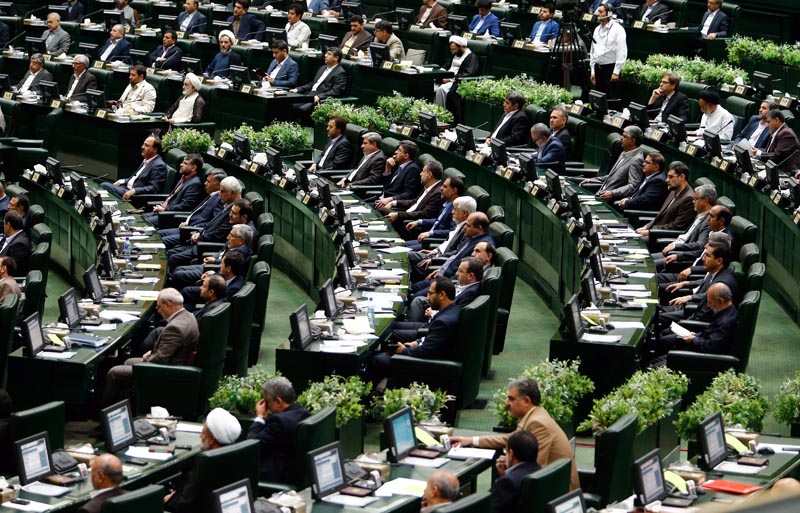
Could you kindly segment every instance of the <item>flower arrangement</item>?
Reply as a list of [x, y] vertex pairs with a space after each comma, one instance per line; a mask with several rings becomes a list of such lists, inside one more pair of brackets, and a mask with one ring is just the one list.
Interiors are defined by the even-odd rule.
[[714, 378], [707, 390], [696, 398], [695, 402], [686, 410], [679, 414], [676, 429], [681, 438], [687, 439], [694, 439], [697, 428], [701, 421], [717, 411], [721, 412], [725, 425], [730, 426], [737, 424], [753, 429], [760, 430], [763, 419], [769, 407], [767, 399], [761, 394], [759, 382], [751, 376], [744, 374], [738, 374], [731, 369]]
[[209, 134], [192, 128], [176, 128], [165, 135], [162, 142], [165, 151], [175, 148], [180, 149], [187, 153], [196, 153], [203, 154], [213, 145], [213, 139]]
[[350, 123], [375, 131], [387, 130], [389, 123], [375, 108], [368, 106], [357, 106], [353, 104], [345, 104], [338, 100], [327, 100], [320, 104], [318, 108], [312, 113], [312, 118], [315, 122], [322, 123], [326, 123], [333, 116], [341, 116]]
[[270, 373], [265, 371], [253, 370], [245, 378], [232, 375], [223, 377], [220, 381], [219, 386], [210, 399], [211, 408], [221, 407], [237, 416], [252, 416], [255, 411], [255, 406], [262, 397], [262, 385], [267, 381], [280, 375], [280, 373]]
[[258, 131], [245, 123], [236, 129], [230, 129], [223, 131], [220, 137], [221, 142], [233, 143], [235, 133], [239, 133], [248, 138], [252, 152], [263, 152], [269, 146], [277, 147], [283, 151], [290, 152], [311, 148], [311, 138], [308, 132], [299, 124], [287, 122], [275, 122]]
[[440, 390], [432, 391], [428, 385], [413, 382], [406, 388], [387, 389], [383, 396], [375, 399], [372, 406], [373, 414], [378, 418], [382, 419], [398, 411], [407, 406], [411, 406], [416, 423], [433, 420], [445, 406], [446, 402], [455, 398]]
[[658, 83], [662, 76], [667, 73], [675, 73], [684, 80], [711, 85], [718, 87], [723, 84], [733, 83], [736, 76], [741, 77], [746, 81], [748, 77], [746, 72], [727, 63], [720, 64], [696, 58], [691, 59], [681, 56], [655, 54], [649, 56], [646, 62], [634, 60], [628, 60], [622, 70], [623, 77], [628, 82], [650, 86]]
[[767, 62], [775, 64], [784, 65], [795, 68], [800, 68], [800, 43], [788, 44], [780, 44], [764, 39], [755, 39], [738, 35], [726, 41], [728, 60], [733, 64], [741, 64], [746, 60], [750, 60], [758, 62]]
[[791, 424], [800, 420], [800, 371], [797, 371], [795, 377], [785, 379], [780, 388], [774, 402], [775, 408], [773, 415], [776, 421], [786, 424]]
[[[541, 394], [541, 405], [556, 422], [564, 424], [572, 420], [574, 410], [581, 398], [594, 390], [594, 382], [579, 372], [580, 360], [576, 359], [570, 362], [557, 360], [544, 360], [527, 368], [516, 379], [528, 378], [536, 380]], [[493, 404], [500, 421], [500, 425], [506, 427], [515, 427], [517, 420], [511, 416], [505, 403], [507, 392], [507, 386], [497, 390], [493, 397]]]
[[298, 403], [302, 404], [308, 411], [314, 414], [328, 406], [334, 405], [336, 409], [336, 425], [339, 429], [352, 419], [362, 417], [364, 410], [361, 400], [369, 394], [372, 388], [371, 383], [364, 383], [357, 375], [346, 379], [340, 376], [326, 376], [323, 381], [312, 383], [298, 398]]
[[578, 426], [578, 431], [592, 430], [596, 431], [606, 429], [625, 414], [634, 413], [638, 416], [639, 433], [643, 431], [649, 426], [654, 424], [664, 417], [672, 413], [672, 406], [675, 401], [681, 398], [688, 388], [688, 379], [684, 374], [664, 367], [644, 371], [637, 371], [629, 380], [606, 396], [595, 401], [588, 418]]
[[568, 91], [558, 86], [537, 82], [524, 74], [513, 77], [507, 77], [498, 79], [484, 78], [460, 82], [458, 87], [458, 91], [461, 97], [466, 100], [474, 100], [497, 105], [501, 103], [508, 94], [515, 91], [523, 95], [527, 103], [534, 104], [548, 110], [558, 106], [572, 101], [572, 96]]
[[382, 96], [377, 99], [377, 105], [380, 112], [387, 119], [389, 123], [402, 124], [407, 124], [416, 123], [420, 112], [424, 112], [435, 115], [438, 121], [446, 123], [452, 123], [454, 119], [452, 113], [446, 109], [433, 103], [420, 99], [404, 96], [396, 91], [394, 91], [392, 96]]

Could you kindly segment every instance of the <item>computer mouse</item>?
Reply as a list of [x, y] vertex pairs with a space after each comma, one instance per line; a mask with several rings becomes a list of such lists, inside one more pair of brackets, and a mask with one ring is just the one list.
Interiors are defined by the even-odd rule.
[[760, 448], [757, 451], [758, 453], [763, 455], [766, 454], [775, 454], [775, 450], [770, 447], [765, 446]]

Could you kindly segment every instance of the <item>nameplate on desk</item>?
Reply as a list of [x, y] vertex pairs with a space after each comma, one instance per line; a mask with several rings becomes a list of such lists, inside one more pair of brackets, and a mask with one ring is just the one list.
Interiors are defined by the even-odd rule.
[[464, 32], [461, 36], [468, 40], [472, 40], [474, 36], [475, 35], [471, 32]]
[[305, 12], [304, 12], [302, 17], [305, 18], [309, 18], [313, 17], [313, 12], [307, 11]]
[[664, 135], [663, 131], [659, 129], [652, 129], [649, 138], [651, 139], [659, 142], [663, 139]]
[[41, 176], [39, 172], [37, 171], [35, 171], [31, 176], [31, 181], [36, 182], [34, 183], [39, 183]]
[[85, 210], [85, 205], [83, 202], [79, 201], [76, 204], [75, 208], [79, 215], [83, 215], [83, 214]]
[[176, 33], [178, 38], [181, 39], [183, 39], [186, 35], [185, 31], [177, 31]]
[[789, 97], [784, 97], [779, 99], [778, 103], [781, 107], [785, 107], [787, 108], [791, 106], [794, 99]]
[[381, 68], [391, 70], [393, 65], [393, 62], [389, 61], [384, 61], [382, 64]]
[[752, 175], [754, 176], [751, 176], [748, 182], [748, 184], [751, 188], [755, 188], [757, 187], [759, 183], [759, 179], [757, 175]]
[[473, 156], [472, 161], [477, 164], [482, 166], [486, 158], [486, 156], [480, 153], [475, 153]]
[[568, 233], [572, 235], [576, 231], [577, 225], [576, 221], [572, 218], [567, 225], [567, 229]]
[[308, 205], [310, 200], [312, 199], [311, 195], [301, 191], [300, 195], [301, 201], [304, 205]]
[[553, 214], [557, 216], [560, 215], [561, 210], [562, 208], [560, 203], [556, 201], [557, 202], [554, 202], [550, 209]]
[[534, 6], [530, 8], [529, 12], [532, 14], [539, 14], [541, 10], [541, 7], [537, 6]]
[[13, 100], [14, 98], [14, 93], [9, 91], [3, 93], [3, 99], [9, 100]]
[[641, 29], [645, 28], [645, 25], [643, 21], [635, 21], [633, 24], [633, 28], [637, 29]]
[[57, 197], [61, 198], [63, 197], [66, 190], [65, 188], [60, 186], [58, 188], [56, 193]]
[[513, 43], [513, 47], [521, 49], [524, 48], [525, 43], [524, 40], [514, 40]]
[[247, 94], [251, 94], [252, 90], [252, 86], [248, 85], [242, 85], [241, 90], [242, 93]]
[[800, 226], [800, 211], [794, 212], [793, 221], [795, 225]]
[[285, 189], [288, 181], [285, 177], [283, 178], [281, 178], [278, 184], [281, 188]]
[[216, 154], [217, 157], [220, 158], [225, 159], [229, 153], [227, 149], [223, 148], [218, 148]]
[[52, 58], [52, 55], [48, 54], [46, 54], [42, 57], [44, 57], [44, 60], [49, 62]]
[[258, 174], [263, 174], [266, 172], [266, 168], [262, 165], [256, 162], [252, 162], [249, 166], [248, 169], [250, 172]]
[[582, 17], [582, 21], [590, 23], [592, 23], [595, 21], [595, 17], [593, 14], [589, 13], [584, 13]]
[[93, 68], [98, 69], [103, 69], [104, 67], [104, 62], [99, 60], [95, 60], [93, 64]]
[[156, 69], [152, 67], [149, 67], [145, 69], [148, 74], [154, 74], [156, 73]]
[[50, 104], [50, 107], [53, 108], [60, 108], [61, 106], [61, 101], [59, 100], [52, 100]]
[[449, 140], [443, 138], [438, 140], [437, 147], [440, 149], [447, 151], [449, 150], [451, 143]]
[[569, 106], [568, 105], [568, 110], [569, 114], [582, 115], [584, 109], [583, 105], [574, 104]]
[[691, 144], [689, 146], [688, 144], [686, 151], [690, 156], [694, 156], [696, 155], [698, 150], [698, 146]]
[[728, 171], [731, 164], [729, 161], [725, 160], [720, 160], [717, 167], [721, 170], [726, 172]]
[[748, 87], [749, 86], [739, 85], [734, 88], [734, 93], [736, 94], [743, 95], [747, 93]]
[[98, 109], [95, 114], [95, 117], [105, 119], [107, 115], [107, 111], [104, 109]]
[[513, 179], [515, 174], [513, 169], [509, 168], [506, 168], [503, 174], [503, 177], [508, 180], [512, 180]]
[[411, 136], [414, 130], [414, 127], [410, 126], [404, 126], [400, 128], [400, 133], [405, 136]]
[[620, 116], [616, 116], [612, 118], [611, 123], [611, 124], [617, 128], [622, 128], [626, 120]]

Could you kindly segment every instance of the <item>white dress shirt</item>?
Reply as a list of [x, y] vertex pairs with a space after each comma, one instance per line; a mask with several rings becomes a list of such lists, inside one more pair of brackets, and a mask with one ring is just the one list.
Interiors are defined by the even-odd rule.
[[719, 104], [712, 114], [703, 114], [701, 118], [700, 127], [698, 134], [702, 134], [705, 130], [709, 130], [719, 135], [720, 140], [730, 140], [733, 138], [734, 122], [733, 116]]
[[627, 59], [627, 51], [626, 34], [624, 28], [613, 20], [610, 20], [605, 26], [601, 24], [596, 27], [593, 34], [593, 43], [591, 47], [590, 58], [591, 73], [594, 74], [596, 65], [603, 65], [614, 64], [613, 74], [619, 75]]
[[188, 96], [184, 96], [179, 102], [178, 108], [173, 114], [172, 119], [177, 123], [188, 123], [192, 120], [194, 112], [194, 105], [199, 93], [195, 91], [195, 92]]
[[304, 43], [308, 43], [311, 36], [311, 29], [303, 21], [299, 21], [293, 25], [287, 22], [285, 29], [287, 36], [287, 42], [290, 47], [300, 47]]

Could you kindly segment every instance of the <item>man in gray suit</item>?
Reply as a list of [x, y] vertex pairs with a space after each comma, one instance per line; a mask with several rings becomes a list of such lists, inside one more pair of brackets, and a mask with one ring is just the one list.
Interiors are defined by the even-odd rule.
[[124, 364], [112, 367], [108, 372], [102, 404], [107, 405], [112, 404], [129, 395], [133, 379], [133, 364], [143, 362], [167, 365], [182, 365], [196, 347], [199, 335], [197, 320], [191, 313], [184, 309], [183, 302], [183, 297], [175, 288], [167, 288], [160, 291], [157, 300], [157, 312], [168, 322], [158, 337], [152, 350], [147, 352], [140, 358], [129, 358]]
[[26, 72], [21, 81], [16, 85], [16, 93], [26, 93], [30, 91], [37, 93], [39, 92], [39, 82], [43, 80], [52, 82], [53, 78], [50, 72], [44, 69], [44, 59], [42, 54], [37, 53], [30, 56], [29, 71]]
[[58, 13], [53, 12], [47, 15], [47, 24], [48, 30], [44, 31], [42, 35], [48, 54], [55, 55], [68, 54], [70, 50], [71, 39], [69, 35], [60, 25], [61, 19]]
[[621, 139], [622, 152], [614, 165], [606, 176], [602, 177], [583, 180], [581, 186], [599, 185], [597, 196], [602, 200], [608, 202], [629, 196], [638, 189], [639, 185], [644, 179], [643, 167], [644, 155], [640, 148], [643, 136], [641, 129], [636, 126], [628, 126], [623, 131]]
[[679, 251], [696, 250], [704, 247], [708, 240], [710, 229], [708, 221], [709, 215], [712, 207], [716, 205], [717, 195], [716, 189], [713, 185], [708, 184], [697, 187], [694, 191], [694, 209], [697, 214], [691, 226], [674, 241], [665, 246], [661, 252], [652, 254], [657, 271], [663, 270], [666, 257], [675, 251]]

